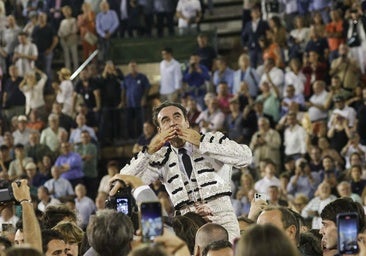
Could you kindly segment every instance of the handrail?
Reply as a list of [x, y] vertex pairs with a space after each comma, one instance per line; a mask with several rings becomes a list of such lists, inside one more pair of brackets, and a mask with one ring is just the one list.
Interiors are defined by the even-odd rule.
[[87, 59], [83, 62], [75, 72], [71, 75], [70, 80], [74, 80], [85, 67], [96, 57], [99, 51], [97, 48]]

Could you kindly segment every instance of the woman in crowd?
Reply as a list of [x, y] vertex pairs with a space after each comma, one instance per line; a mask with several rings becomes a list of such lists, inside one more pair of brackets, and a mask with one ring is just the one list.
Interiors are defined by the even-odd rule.
[[95, 23], [95, 14], [92, 9], [90, 4], [85, 2], [82, 6], [82, 9], [83, 13], [78, 16], [78, 25], [80, 32], [81, 41], [83, 50], [83, 60], [87, 59], [90, 54], [96, 50], [97, 46], [97, 41]]

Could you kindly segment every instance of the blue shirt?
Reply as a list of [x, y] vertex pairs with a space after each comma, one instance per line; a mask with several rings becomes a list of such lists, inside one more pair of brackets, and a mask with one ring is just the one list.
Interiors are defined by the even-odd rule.
[[[197, 88], [205, 84], [205, 81], [209, 81], [210, 79], [209, 71], [208, 70], [204, 65], [200, 64], [199, 65], [199, 66], [202, 71], [203, 72], [199, 73], [195, 71], [191, 73], [189, 73], [189, 68], [186, 69], [183, 75], [183, 82], [187, 83], [190, 87], [195, 87]], [[199, 91], [203, 94], [205, 94], [206, 90], [204, 86], [203, 90], [201, 90]], [[188, 94], [192, 95], [191, 93]]]
[[148, 79], [147, 78], [144, 74], [139, 73], [135, 76], [131, 75], [133, 74], [128, 74], [125, 78], [125, 79], [122, 85], [122, 89], [124, 89], [126, 94], [127, 103], [127, 107], [133, 108], [140, 107], [141, 107], [141, 101], [145, 93], [150, 87], [151, 86]]
[[215, 71], [213, 78], [213, 82], [216, 87], [218, 86], [220, 82], [226, 82], [228, 85], [230, 94], [231, 93], [233, 93], [234, 77], [234, 71], [228, 67], [227, 67], [224, 72], [220, 75], [219, 74], [219, 70]]
[[84, 175], [82, 169], [83, 163], [81, 158], [79, 154], [72, 152], [68, 153], [70, 154], [64, 155], [60, 155], [57, 159], [55, 163], [55, 166], [60, 167], [65, 164], [67, 164], [71, 167], [68, 171], [61, 174], [61, 177], [65, 179], [70, 180], [78, 179], [84, 177]]
[[330, 0], [312, 0], [310, 4], [309, 10], [312, 11], [316, 11], [320, 10], [319, 11], [327, 7], [331, 7], [332, 1]]
[[114, 10], [110, 10], [105, 13], [103, 12], [98, 13], [96, 17], [96, 29], [99, 36], [104, 38], [106, 34], [106, 32], [109, 32], [109, 34], [113, 34], [119, 26], [119, 22], [118, 17], [115, 11]]

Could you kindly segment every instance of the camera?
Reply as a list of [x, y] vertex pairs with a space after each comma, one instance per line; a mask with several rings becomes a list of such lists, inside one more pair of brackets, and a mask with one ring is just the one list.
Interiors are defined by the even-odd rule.
[[121, 183], [122, 187], [117, 191], [115, 195], [111, 196], [108, 196], [108, 197], [105, 203], [106, 208], [115, 210], [124, 214], [130, 217], [136, 231], [138, 228], [139, 223], [138, 212], [138, 208], [135, 200], [132, 194], [132, 190], [130, 186], [126, 185], [126, 183], [122, 180], [117, 180], [111, 184], [111, 188], [113, 188], [116, 183], [117, 182]]
[[[10, 183], [4, 180], [1, 180], [0, 183], [0, 205], [4, 204], [8, 202], [16, 201], [14, 197], [13, 191]], [[16, 185], [17, 184], [19, 188], [21, 184], [20, 181], [16, 181]]]

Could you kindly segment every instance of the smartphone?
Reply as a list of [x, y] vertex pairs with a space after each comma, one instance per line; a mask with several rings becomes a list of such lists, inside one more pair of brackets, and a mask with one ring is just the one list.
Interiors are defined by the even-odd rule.
[[267, 201], [267, 196], [264, 194], [259, 193], [255, 193], [254, 197], [255, 201], [260, 200], [262, 200]]
[[343, 255], [344, 254], [357, 254], [359, 251], [357, 240], [358, 236], [358, 214], [354, 212], [350, 212], [352, 213], [341, 213], [337, 215], [338, 240], [338, 248], [339, 254]]
[[116, 208], [117, 212], [120, 212], [125, 214], [126, 215], [131, 216], [132, 210], [132, 208], [130, 200], [128, 197], [117, 197], [116, 200]]
[[144, 243], [148, 243], [153, 241], [156, 236], [159, 236], [163, 234], [163, 229], [162, 208], [160, 202], [143, 202], [140, 206], [140, 222], [142, 233], [142, 240]]

